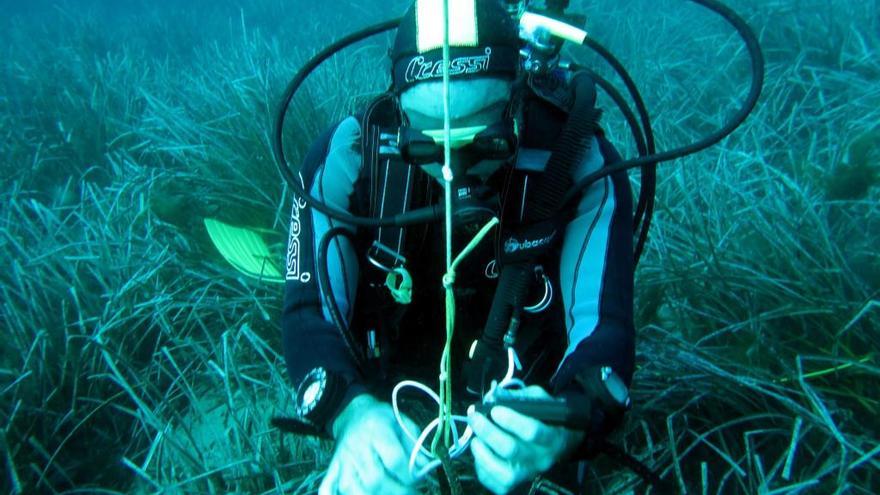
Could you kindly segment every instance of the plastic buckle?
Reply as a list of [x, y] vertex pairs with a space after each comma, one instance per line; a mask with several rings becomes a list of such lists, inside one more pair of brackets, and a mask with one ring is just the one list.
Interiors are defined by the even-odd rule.
[[379, 135], [379, 156], [387, 158], [399, 158], [401, 154], [399, 146], [399, 131], [392, 133], [382, 131]]

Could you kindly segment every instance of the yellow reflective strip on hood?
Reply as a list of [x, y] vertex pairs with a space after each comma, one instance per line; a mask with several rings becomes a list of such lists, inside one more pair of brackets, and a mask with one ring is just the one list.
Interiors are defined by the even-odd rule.
[[[417, 39], [419, 53], [423, 53], [443, 46], [443, 0], [418, 0], [416, 5]], [[476, 0], [449, 0], [449, 46], [478, 46], [478, 32], [476, 14]]]

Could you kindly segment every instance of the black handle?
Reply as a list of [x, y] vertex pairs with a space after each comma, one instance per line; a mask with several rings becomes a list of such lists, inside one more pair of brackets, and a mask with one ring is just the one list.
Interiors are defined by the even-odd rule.
[[476, 411], [488, 417], [491, 409], [497, 406], [504, 406], [549, 425], [583, 430], [589, 426], [591, 415], [590, 403], [585, 395], [579, 394], [568, 394], [563, 397], [547, 399], [520, 397], [499, 397], [487, 402], [475, 404]]

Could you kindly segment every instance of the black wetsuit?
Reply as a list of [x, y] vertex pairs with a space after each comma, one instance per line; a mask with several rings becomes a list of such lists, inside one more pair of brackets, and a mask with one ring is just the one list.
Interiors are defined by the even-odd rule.
[[[552, 257], [544, 266], [556, 291], [550, 309], [526, 321], [522, 342], [517, 346], [524, 370], [516, 375], [553, 393], [566, 387], [576, 372], [589, 366], [610, 365], [630, 384], [634, 360], [633, 293], [632, 196], [627, 176], [621, 172], [593, 184], [582, 196]], [[291, 220], [282, 328], [285, 358], [292, 383], [298, 384], [310, 370], [321, 365], [352, 380], [345, 400], [368, 389], [385, 393], [388, 383], [365, 383], [322, 301], [322, 291], [331, 290], [341, 312], [357, 335], [362, 335], [364, 295], [376, 269], [365, 261], [365, 252], [376, 233], [359, 229], [363, 241], [352, 243], [340, 236], [331, 241], [327, 259], [331, 288], [319, 286], [314, 255], [324, 233], [340, 224], [308, 206], [300, 199], [294, 203]], [[422, 379], [436, 390], [440, 354], [445, 336], [445, 311], [441, 278], [446, 266], [441, 224], [406, 229], [407, 265], [414, 278], [413, 303], [385, 338], [384, 363], [390, 381], [402, 378]], [[360, 129], [357, 119], [347, 118], [337, 127], [325, 151], [313, 147], [311, 163], [299, 172], [305, 188], [330, 206], [360, 215], [368, 214], [374, 182], [370, 170], [362, 170], [359, 141]], [[489, 265], [499, 244], [491, 236], [460, 267], [456, 281], [457, 322], [453, 355], [455, 384], [462, 381], [455, 371], [484, 324], [495, 285]], [[499, 170], [488, 182], [502, 193], [505, 214], [510, 215], [529, 207], [522, 192], [508, 190], [510, 169], [540, 173], [546, 165], [548, 154], [535, 150], [520, 149], [516, 163]], [[601, 136], [594, 143], [591, 154], [573, 170], [574, 180], [620, 159], [613, 147]], [[420, 171], [416, 189], [422, 202], [436, 201], [439, 185]], [[474, 228], [456, 231], [456, 252], [471, 238]]]

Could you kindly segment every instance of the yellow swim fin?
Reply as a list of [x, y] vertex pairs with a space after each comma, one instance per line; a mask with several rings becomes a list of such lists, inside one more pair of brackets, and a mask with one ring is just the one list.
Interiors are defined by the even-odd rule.
[[229, 225], [212, 218], [205, 218], [204, 223], [212, 242], [224, 258], [237, 270], [246, 276], [270, 283], [285, 283], [283, 275], [273, 260], [274, 256], [270, 252], [262, 236], [253, 230]]

